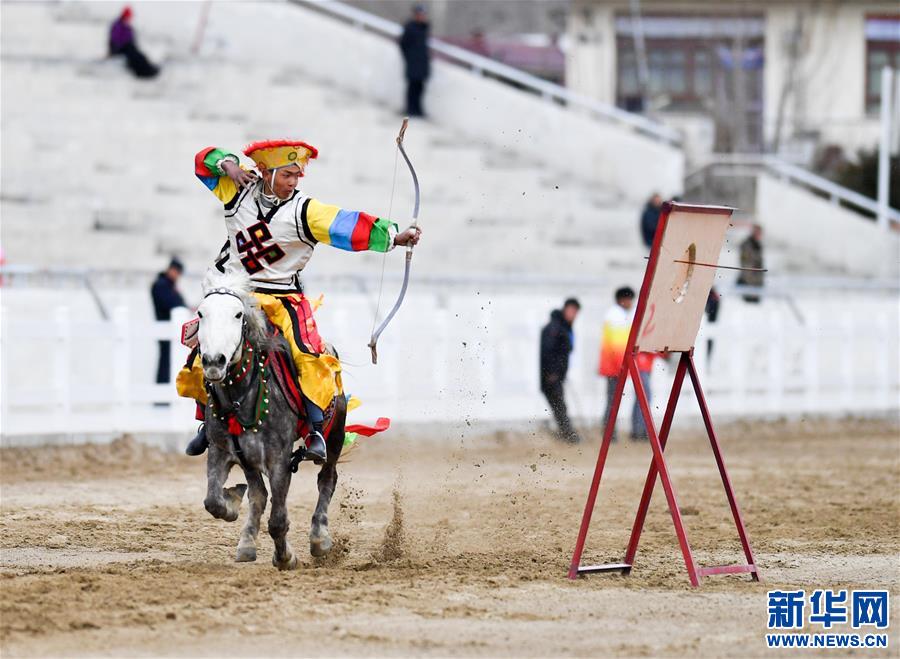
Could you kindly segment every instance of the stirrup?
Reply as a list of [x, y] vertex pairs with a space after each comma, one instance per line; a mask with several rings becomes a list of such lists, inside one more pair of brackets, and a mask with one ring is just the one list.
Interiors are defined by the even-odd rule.
[[306, 459], [312, 460], [314, 464], [321, 465], [327, 460], [327, 448], [324, 436], [317, 429], [310, 432], [302, 443], [306, 450]]
[[[300, 462], [307, 460], [311, 461], [317, 465], [323, 464], [327, 458], [327, 450], [324, 437], [319, 431], [312, 431], [307, 437], [300, 441], [300, 445], [292, 454], [290, 465], [292, 473], [298, 472]], [[322, 452], [312, 451], [306, 446], [306, 442], [314, 435], [318, 435], [322, 442]]]
[[300, 462], [304, 460], [306, 456], [306, 448], [302, 443], [292, 454], [290, 464], [290, 468], [292, 473], [296, 473], [298, 471]]

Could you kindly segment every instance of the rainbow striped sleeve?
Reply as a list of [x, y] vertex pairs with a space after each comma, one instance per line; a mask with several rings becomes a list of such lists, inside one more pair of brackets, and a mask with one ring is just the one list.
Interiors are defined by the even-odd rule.
[[599, 375], [604, 376], [618, 376], [622, 364], [630, 332], [631, 318], [624, 308], [616, 304], [609, 309], [604, 318], [604, 323], [602, 331], [602, 341], [599, 368]]
[[304, 211], [306, 224], [316, 240], [347, 251], [370, 251], [387, 252], [392, 246], [393, 237], [397, 231], [397, 225], [385, 219], [375, 217], [364, 212], [344, 210], [336, 206], [324, 204], [314, 199], [310, 199]]
[[233, 158], [238, 161], [237, 157], [224, 150], [214, 147], [208, 147], [195, 154], [195, 174], [200, 180], [224, 205], [234, 200], [239, 191], [237, 185], [217, 167], [216, 163], [227, 157]]
[[598, 371], [601, 376], [615, 376], [619, 374], [627, 344], [630, 327], [614, 324], [607, 320], [604, 324], [602, 332], [602, 340], [599, 367]]

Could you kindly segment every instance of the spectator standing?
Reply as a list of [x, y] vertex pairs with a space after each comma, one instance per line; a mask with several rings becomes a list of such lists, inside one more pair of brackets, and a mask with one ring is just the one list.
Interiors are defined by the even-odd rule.
[[[721, 299], [721, 295], [714, 287], [711, 287], [705, 307], [705, 314], [709, 323], [716, 323], [720, 307]], [[711, 362], [714, 344], [713, 338], [707, 338], [707, 367]]]
[[[764, 268], [763, 247], [762, 243], [763, 231], [760, 225], [754, 223], [750, 236], [740, 244], [740, 267], [745, 268], [751, 268], [759, 271], [743, 271], [736, 282], [740, 285], [762, 288], [764, 284], [764, 272], [760, 271]], [[752, 303], [759, 303], [761, 298], [758, 294], [749, 293], [742, 296], [745, 302]]]
[[130, 7], [126, 6], [116, 20], [111, 24], [108, 43], [110, 57], [124, 55], [128, 67], [137, 78], [153, 78], [158, 75], [159, 69], [155, 64], [151, 63], [138, 47], [131, 21], [133, 13]]
[[560, 439], [572, 443], [579, 443], [580, 439], [569, 418], [565, 401], [563, 386], [568, 370], [570, 354], [574, 346], [573, 323], [580, 309], [580, 303], [575, 298], [568, 298], [561, 309], [555, 310], [551, 313], [550, 322], [542, 329], [540, 344], [540, 382], [541, 390], [548, 402], [557, 424]]
[[658, 193], [654, 193], [647, 202], [642, 212], [640, 224], [641, 235], [644, 243], [648, 248], [652, 247], [653, 241], [661, 213], [662, 199]]
[[[171, 319], [171, 313], [174, 308], [186, 306], [183, 298], [177, 288], [177, 283], [183, 272], [183, 266], [177, 258], [173, 258], [165, 271], [158, 274], [157, 278], [151, 288], [151, 295], [154, 307], [156, 321], [167, 321]], [[171, 369], [170, 365], [171, 341], [165, 340], [159, 340], [159, 356], [156, 383], [169, 383]]]
[[[603, 326], [599, 370], [599, 375], [607, 379], [607, 404], [604, 416], [604, 429], [610, 416], [619, 374], [623, 361], [633, 317], [634, 290], [626, 286], [615, 291], [615, 303], [606, 313]], [[650, 376], [655, 355], [643, 352], [638, 354], [637, 363], [642, 383], [649, 403], [651, 399]], [[636, 440], [644, 440], [648, 438], [647, 429], [637, 401], [635, 401], [632, 411], [632, 422], [631, 439]], [[613, 442], [618, 438], [615, 428], [612, 436]]]
[[430, 75], [430, 56], [428, 48], [428, 40], [430, 27], [426, 10], [423, 5], [414, 5], [412, 17], [405, 25], [399, 44], [405, 63], [405, 75], [407, 84], [406, 105], [406, 114], [415, 117], [424, 117], [422, 99], [426, 82]]

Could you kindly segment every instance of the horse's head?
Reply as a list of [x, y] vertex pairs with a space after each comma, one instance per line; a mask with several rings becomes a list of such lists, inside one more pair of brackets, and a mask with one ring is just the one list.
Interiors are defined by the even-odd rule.
[[242, 274], [223, 275], [216, 272], [206, 275], [203, 286], [204, 297], [198, 309], [198, 315], [200, 319], [198, 335], [202, 367], [205, 379], [213, 384], [224, 381], [229, 366], [241, 359], [243, 340], [246, 336], [254, 343], [252, 335], [258, 334], [264, 323], [259, 309], [251, 303], [249, 278]]

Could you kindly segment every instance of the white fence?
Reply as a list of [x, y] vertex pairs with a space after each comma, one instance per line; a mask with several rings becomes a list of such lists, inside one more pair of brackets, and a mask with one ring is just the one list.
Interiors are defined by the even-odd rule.
[[[371, 366], [366, 346], [372, 318], [371, 297], [356, 293], [333, 294], [317, 315], [322, 333], [339, 347], [345, 364], [345, 386], [366, 403], [355, 418], [369, 420], [385, 414], [399, 423], [477, 424], [521, 424], [549, 418], [545, 403], [538, 392], [538, 335], [550, 309], [562, 298], [558, 293], [495, 293], [430, 289], [413, 292], [379, 344], [380, 365]], [[718, 417], [824, 414], [878, 414], [897, 410], [900, 390], [897, 299], [883, 294], [802, 295], [790, 306], [776, 298], [765, 299], [761, 305], [748, 305], [736, 293], [725, 296], [719, 323], [703, 326], [696, 353], [712, 411]], [[110, 321], [84, 318], [91, 302], [68, 293], [72, 307], [60, 304], [45, 321], [6, 306], [2, 313], [2, 417], [0, 427], [6, 443], [28, 441], [28, 437], [52, 435], [77, 436], [104, 433], [179, 433], [186, 438], [195, 426], [191, 402], [178, 399], [170, 385], [153, 385], [158, 339], [177, 337], [181, 319], [170, 323], [146, 322], [146, 313], [115, 307]], [[581, 296], [585, 307], [575, 326], [576, 344], [568, 385], [571, 413], [596, 423], [605, 405], [605, 382], [595, 375], [602, 317], [608, 294]], [[652, 377], [657, 413], [673, 372], [661, 359]], [[696, 408], [686, 388], [679, 418], [696, 416]], [[184, 360], [185, 348], [173, 345], [173, 370]], [[705, 347], [709, 338], [714, 340], [713, 356], [708, 361]]]
[[[136, 321], [126, 307], [117, 308], [109, 321], [78, 318], [86, 310], [60, 306], [42, 321], [12, 318], [7, 307], [2, 310], [0, 371], [2, 378], [0, 389], [0, 431], [4, 436], [29, 435], [84, 435], [155, 432], [184, 432], [192, 416], [193, 404], [176, 398], [171, 385], [154, 383], [158, 341], [179, 336], [180, 323]], [[183, 361], [175, 347], [172, 373]]]

